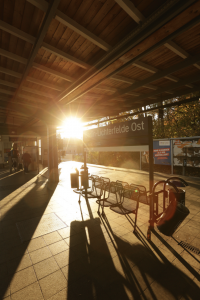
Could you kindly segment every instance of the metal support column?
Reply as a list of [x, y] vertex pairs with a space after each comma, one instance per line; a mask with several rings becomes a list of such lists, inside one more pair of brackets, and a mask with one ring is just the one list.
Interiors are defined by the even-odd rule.
[[58, 151], [56, 135], [56, 128], [52, 126], [48, 125], [47, 127], [47, 131], [48, 149], [48, 171], [49, 183], [55, 183], [59, 182], [58, 165]]
[[151, 237], [150, 232], [154, 227], [154, 201], [152, 193], [153, 189], [154, 182], [153, 169], [153, 142], [152, 123], [152, 117], [149, 116], [148, 119], [148, 128], [149, 146], [149, 182], [150, 200], [150, 213], [149, 226], [147, 234], [147, 237], [150, 241]]

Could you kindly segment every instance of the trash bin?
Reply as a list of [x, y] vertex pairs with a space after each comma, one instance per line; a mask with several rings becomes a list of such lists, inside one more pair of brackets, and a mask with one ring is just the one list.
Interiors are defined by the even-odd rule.
[[71, 184], [71, 188], [75, 188], [79, 189], [79, 172], [76, 168], [76, 173], [72, 173], [70, 174]]
[[178, 187], [178, 192], [175, 191], [175, 189], [171, 188], [168, 189], [169, 202], [175, 201], [175, 200], [180, 203], [184, 205], [185, 205], [185, 190], [179, 189]]
[[190, 213], [189, 209], [179, 202], [175, 201], [172, 201], [167, 208], [163, 213], [159, 219], [157, 221], [157, 227], [160, 232], [167, 236], [171, 236], [176, 230], [188, 215]]
[[84, 165], [79, 169], [81, 169], [80, 173], [81, 179], [81, 186], [86, 187], [84, 188], [88, 188], [89, 185], [88, 180], [88, 170], [87, 166], [85, 169]]

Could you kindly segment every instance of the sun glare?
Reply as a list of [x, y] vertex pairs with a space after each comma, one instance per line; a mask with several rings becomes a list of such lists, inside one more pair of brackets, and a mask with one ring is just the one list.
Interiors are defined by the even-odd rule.
[[83, 131], [83, 129], [81, 121], [77, 118], [67, 118], [64, 122], [62, 129], [62, 130], [61, 134], [63, 138], [77, 138], [82, 139]]

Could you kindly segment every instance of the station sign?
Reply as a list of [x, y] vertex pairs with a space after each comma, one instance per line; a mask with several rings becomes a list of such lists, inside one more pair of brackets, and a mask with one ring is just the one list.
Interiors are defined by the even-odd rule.
[[140, 118], [138, 119], [134, 119], [130, 121], [122, 122], [118, 123], [114, 123], [110, 125], [89, 130], [83, 132], [83, 141], [86, 147], [94, 147], [117, 146], [122, 145], [126, 146], [137, 145], [148, 145], [148, 118]]

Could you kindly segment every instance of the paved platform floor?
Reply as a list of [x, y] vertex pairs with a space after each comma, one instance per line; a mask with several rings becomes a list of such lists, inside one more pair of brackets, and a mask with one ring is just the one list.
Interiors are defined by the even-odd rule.
[[[40, 176], [33, 174], [25, 174], [21, 171], [11, 175], [6, 169], [0, 171], [0, 299], [13, 300], [33, 300], [48, 299], [52, 300], [77, 299], [124, 300], [133, 299], [150, 300], [193, 299], [200, 300], [200, 255], [194, 253], [178, 244], [182, 240], [200, 249], [200, 179], [183, 177], [190, 184], [186, 189], [186, 205], [191, 212], [172, 237], [166, 237], [156, 230], [152, 233], [152, 242], [146, 240], [149, 212], [149, 206], [141, 204], [139, 208], [137, 234], [133, 233], [133, 219], [113, 213], [109, 208], [105, 209], [107, 217], [103, 218], [97, 214], [97, 205], [95, 199], [86, 200], [82, 197], [80, 205], [78, 201], [78, 195], [74, 193], [70, 187], [70, 173], [75, 166], [81, 167], [81, 163], [69, 162], [63, 162], [59, 165], [60, 181], [56, 187], [48, 187], [45, 168]], [[148, 190], [148, 173], [140, 171], [108, 168], [89, 165], [89, 172], [101, 176], [108, 177], [112, 180], [121, 180], [145, 185]], [[155, 174], [155, 182], [167, 178], [164, 174]]]

